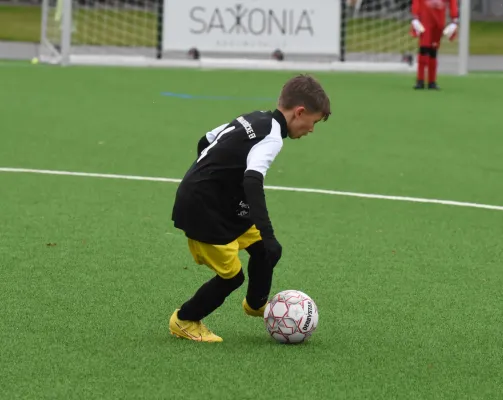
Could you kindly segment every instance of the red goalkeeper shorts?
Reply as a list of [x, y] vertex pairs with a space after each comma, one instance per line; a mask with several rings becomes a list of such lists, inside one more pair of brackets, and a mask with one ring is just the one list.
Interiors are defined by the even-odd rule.
[[438, 48], [440, 45], [444, 27], [438, 24], [433, 22], [433, 23], [424, 23], [425, 32], [421, 34], [420, 39], [420, 47], [429, 47]]

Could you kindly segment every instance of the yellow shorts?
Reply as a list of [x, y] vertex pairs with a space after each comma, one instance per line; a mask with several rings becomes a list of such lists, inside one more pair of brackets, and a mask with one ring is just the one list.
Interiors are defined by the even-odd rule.
[[230, 279], [237, 275], [241, 268], [241, 262], [238, 255], [239, 250], [245, 249], [255, 243], [261, 240], [260, 232], [254, 224], [249, 230], [235, 240], [225, 245], [215, 245], [199, 242], [188, 238], [189, 249], [196, 263], [200, 265], [206, 265], [216, 272], [220, 276], [225, 279]]

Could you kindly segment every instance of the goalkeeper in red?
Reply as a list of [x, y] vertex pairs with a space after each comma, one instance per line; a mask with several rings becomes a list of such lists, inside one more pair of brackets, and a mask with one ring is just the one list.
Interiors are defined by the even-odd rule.
[[[458, 7], [457, 0], [412, 0], [412, 12], [413, 18], [411, 24], [411, 34], [415, 37], [419, 37], [419, 48], [418, 59], [417, 80], [414, 89], [425, 89], [425, 83], [426, 69], [428, 76], [428, 89], [439, 89], [436, 78], [437, 74], [437, 54], [443, 34], [451, 42], [456, 36], [458, 27]], [[450, 16], [451, 22], [446, 25], [446, 9], [450, 7]]]

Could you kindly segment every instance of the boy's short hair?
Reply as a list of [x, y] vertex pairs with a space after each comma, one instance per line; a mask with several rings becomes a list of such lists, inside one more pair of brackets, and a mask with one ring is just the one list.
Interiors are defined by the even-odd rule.
[[327, 95], [319, 82], [311, 76], [306, 74], [302, 74], [294, 77], [287, 81], [284, 85], [281, 92], [278, 103], [278, 106], [286, 109], [291, 109], [297, 106], [304, 106], [309, 112], [316, 113], [321, 112], [323, 115], [323, 120], [326, 121], [331, 114], [330, 101]]

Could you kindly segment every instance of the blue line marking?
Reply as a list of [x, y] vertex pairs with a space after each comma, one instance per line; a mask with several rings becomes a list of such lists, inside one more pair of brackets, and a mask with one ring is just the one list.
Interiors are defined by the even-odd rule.
[[167, 97], [171, 97], [183, 99], [206, 100], [213, 100], [234, 101], [238, 100], [243, 101], [275, 101], [275, 98], [267, 97], [251, 97], [229, 96], [202, 95], [194, 95], [181, 93], [167, 92], [161, 92], [161, 95]]

